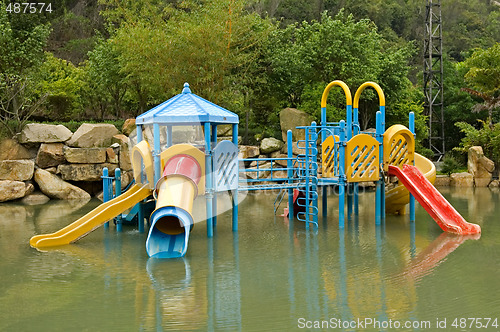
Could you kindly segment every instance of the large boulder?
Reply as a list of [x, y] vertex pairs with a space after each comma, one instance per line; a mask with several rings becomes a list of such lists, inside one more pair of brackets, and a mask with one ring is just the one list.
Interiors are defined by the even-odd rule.
[[39, 187], [42, 192], [49, 197], [53, 198], [69, 200], [72, 199], [81, 199], [90, 200], [91, 196], [85, 191], [78, 187], [64, 181], [58, 177], [58, 176], [41, 169], [37, 169], [34, 176], [35, 180]]
[[468, 168], [468, 172], [474, 177], [475, 187], [485, 187], [489, 184], [492, 179], [492, 173], [495, 169], [495, 165], [493, 161], [484, 156], [483, 150], [481, 146], [474, 146], [468, 149], [468, 160], [467, 164]]
[[8, 201], [18, 199], [23, 197], [30, 193], [33, 189], [33, 185], [30, 183], [27, 184], [21, 181], [0, 180], [0, 202]]
[[307, 126], [311, 124], [312, 119], [310, 115], [304, 112], [294, 108], [284, 108], [280, 113], [280, 123], [282, 134], [282, 138], [286, 143], [287, 137], [287, 132], [290, 128], [292, 131], [292, 140], [295, 141], [306, 139], [305, 138], [304, 130], [296, 129], [297, 126]]
[[25, 181], [29, 180], [33, 177], [34, 169], [34, 160], [5, 160], [0, 162], [0, 180]]
[[260, 152], [264, 154], [268, 154], [276, 151], [280, 151], [283, 146], [283, 142], [275, 138], [271, 137], [269, 138], [265, 138], [261, 141], [260, 148]]
[[65, 159], [70, 163], [85, 164], [95, 164], [102, 163], [106, 162], [106, 148], [78, 148], [64, 147], [63, 151]]
[[65, 162], [65, 159], [63, 151], [64, 143], [42, 143], [38, 151], [36, 159], [36, 165], [41, 168], [47, 168], [60, 165]]
[[112, 144], [112, 140], [113, 136], [119, 133], [115, 126], [111, 124], [93, 124], [83, 123], [77, 130], [73, 135], [70, 140], [66, 142], [67, 145], [73, 147], [85, 148], [102, 147], [108, 147]]
[[32, 156], [28, 149], [27, 149], [16, 141], [12, 139], [6, 139], [1, 141], [0, 142], [0, 160], [12, 160], [27, 159], [31, 159]]
[[116, 165], [104, 163], [102, 164], [69, 164], [59, 165], [57, 171], [60, 175], [63, 180], [68, 181], [101, 181], [104, 167], [108, 167], [110, 176], [113, 176]]
[[461, 187], [473, 187], [474, 185], [474, 180], [473, 175], [467, 172], [463, 172], [461, 173], [452, 173], [450, 176], [450, 186]]
[[260, 153], [260, 151], [259, 147], [255, 146], [250, 146], [240, 145], [239, 148], [239, 152], [238, 159], [241, 159], [254, 158], [258, 157]]
[[31, 123], [33, 124], [28, 124], [24, 127], [19, 136], [19, 142], [24, 144], [25, 143], [47, 143], [64, 142], [72, 137], [72, 133], [69, 129], [62, 125], [57, 125], [41, 124]]
[[127, 136], [129, 136], [136, 128], [136, 120], [133, 118], [128, 118], [130, 119], [126, 119], [122, 127], [122, 133]]

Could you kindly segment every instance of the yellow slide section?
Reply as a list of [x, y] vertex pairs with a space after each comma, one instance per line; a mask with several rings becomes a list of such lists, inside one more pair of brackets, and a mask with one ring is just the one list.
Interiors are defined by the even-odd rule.
[[[404, 214], [406, 205], [409, 203], [409, 192], [403, 184], [399, 184], [399, 185], [391, 189], [386, 192], [386, 212], [391, 213]], [[433, 185], [436, 178], [436, 170], [434, 164], [430, 160], [419, 154], [415, 152], [415, 165], [424, 175]]]
[[30, 246], [37, 248], [51, 247], [65, 245], [74, 242], [88, 234], [108, 221], [146, 198], [151, 194], [151, 190], [146, 186], [136, 184], [123, 194], [107, 202], [100, 205], [96, 208], [71, 224], [54, 233], [34, 236], [30, 240]]

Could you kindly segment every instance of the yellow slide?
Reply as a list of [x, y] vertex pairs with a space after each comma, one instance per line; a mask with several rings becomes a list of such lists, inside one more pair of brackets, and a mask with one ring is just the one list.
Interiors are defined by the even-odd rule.
[[73, 223], [52, 234], [39, 235], [33, 236], [30, 240], [30, 246], [36, 248], [52, 247], [56, 246], [65, 245], [74, 242], [88, 234], [108, 221], [151, 195], [151, 189], [146, 185], [138, 185], [136, 184], [123, 194], [107, 202], [102, 204]]
[[[404, 214], [406, 205], [409, 203], [409, 192], [402, 183], [397, 186], [387, 191], [385, 196], [386, 198], [386, 212], [389, 213]], [[433, 185], [436, 178], [436, 169], [432, 161], [417, 153], [415, 153], [415, 165], [424, 175]]]

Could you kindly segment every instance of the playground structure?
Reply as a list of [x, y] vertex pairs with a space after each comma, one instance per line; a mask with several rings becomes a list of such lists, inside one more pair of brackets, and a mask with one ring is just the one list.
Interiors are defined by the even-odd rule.
[[[207, 236], [212, 238], [217, 221], [217, 194], [223, 192], [231, 193], [232, 211], [232, 231], [238, 230], [238, 191], [279, 189], [279, 193], [275, 201], [275, 208], [288, 195], [288, 217], [304, 222], [306, 228], [318, 226], [319, 192], [322, 191], [322, 216], [327, 217], [327, 186], [335, 186], [338, 191], [339, 207], [338, 216], [339, 228], [344, 229], [347, 209], [347, 217], [359, 212], [358, 187], [360, 182], [375, 182], [375, 224], [380, 225], [387, 212], [405, 214], [405, 206], [409, 203], [410, 220], [415, 222], [415, 198], [422, 205], [444, 231], [460, 234], [476, 234], [480, 232], [480, 226], [467, 223], [432, 185], [436, 172], [431, 161], [415, 153], [414, 128], [414, 114], [410, 113], [408, 127], [398, 124], [385, 130], [385, 96], [379, 85], [368, 81], [359, 87], [353, 98], [348, 87], [343, 81], [332, 81], [324, 90], [321, 101], [321, 123], [297, 128], [304, 130], [305, 138], [295, 143], [301, 152], [297, 156], [293, 156], [292, 133], [287, 131], [287, 158], [254, 158], [238, 160], [238, 116], [192, 93], [187, 82], [181, 93], [136, 118], [137, 142], [131, 153], [135, 184], [128, 190], [103, 204], [68, 226], [55, 233], [35, 236], [30, 239], [30, 246], [37, 248], [45, 248], [72, 243], [132, 207], [137, 212], [139, 231], [144, 229], [145, 207], [144, 200], [152, 195], [156, 205], [149, 219], [150, 224], [146, 247], [149, 257], [167, 258], [182, 257], [187, 251], [190, 232], [194, 224], [193, 213], [193, 202], [198, 195], [205, 195]], [[361, 132], [358, 118], [358, 110], [361, 94], [368, 87], [375, 89], [379, 99], [379, 109], [376, 114], [376, 132]], [[339, 122], [328, 122], [326, 118], [327, 97], [333, 87], [340, 87], [346, 96], [346, 119]], [[173, 126], [200, 126], [204, 133], [204, 142], [173, 144]], [[217, 125], [230, 124], [232, 128], [232, 140], [217, 141]], [[395, 175], [400, 183], [386, 192], [386, 180]], [[153, 139], [152, 148], [143, 135], [148, 126], [152, 126]], [[255, 167], [238, 169], [241, 163], [254, 163]], [[278, 169], [277, 162], [287, 167]], [[287, 177], [278, 177], [285, 171]], [[248, 179], [244, 176], [253, 173]]]

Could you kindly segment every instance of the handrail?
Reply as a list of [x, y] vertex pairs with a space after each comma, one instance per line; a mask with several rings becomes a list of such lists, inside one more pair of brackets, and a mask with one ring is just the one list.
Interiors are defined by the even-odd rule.
[[377, 83], [368, 81], [368, 82], [363, 83], [357, 90], [354, 97], [353, 108], [357, 109], [359, 105], [359, 101], [361, 93], [368, 87], [373, 87], [376, 91], [378, 95], [379, 99], [379, 106], [385, 106], [385, 96], [383, 91], [379, 85]]

